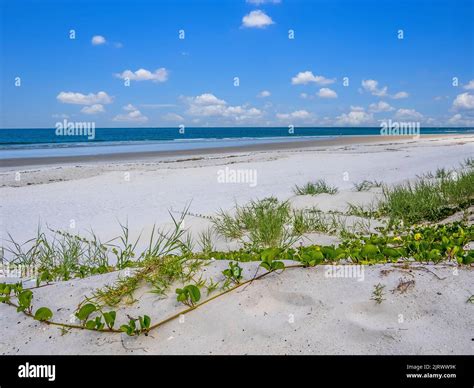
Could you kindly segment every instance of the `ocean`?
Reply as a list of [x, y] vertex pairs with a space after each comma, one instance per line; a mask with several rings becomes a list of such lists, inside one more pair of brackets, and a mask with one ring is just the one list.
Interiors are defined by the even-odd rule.
[[[342, 136], [359, 136], [380, 135], [380, 127], [339, 128], [335, 127], [295, 127], [293, 131], [286, 127], [192, 127], [181, 130], [176, 127], [171, 128], [95, 128], [93, 138], [83, 135], [56, 135], [56, 128], [38, 129], [0, 129], [0, 159], [40, 157], [97, 155], [119, 153], [161, 151], [176, 151], [209, 148], [216, 148], [249, 145], [263, 143], [285, 142], [336, 138]], [[443, 128], [427, 127], [420, 130], [420, 134], [461, 134], [474, 133], [474, 129], [470, 127], [464, 128]]]

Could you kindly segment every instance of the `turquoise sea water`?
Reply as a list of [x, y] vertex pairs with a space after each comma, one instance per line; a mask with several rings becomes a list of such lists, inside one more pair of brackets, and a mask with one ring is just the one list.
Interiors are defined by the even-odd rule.
[[[0, 129], [0, 159], [31, 157], [71, 156], [111, 154], [116, 153], [162, 151], [172, 151], [226, 147], [264, 143], [285, 142], [333, 138], [343, 136], [357, 136], [380, 135], [380, 127], [336, 128], [308, 127], [300, 128], [296, 127], [292, 133], [287, 127], [283, 127], [199, 128], [185, 128], [184, 131], [176, 128], [98, 128], [94, 130], [94, 136], [80, 135], [57, 135], [56, 128], [46, 129]], [[421, 128], [421, 134], [453, 134], [474, 133], [474, 128]]]

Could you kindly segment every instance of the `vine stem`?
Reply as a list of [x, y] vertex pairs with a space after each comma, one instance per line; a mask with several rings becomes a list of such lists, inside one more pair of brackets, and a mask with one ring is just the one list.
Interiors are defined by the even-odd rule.
[[[39, 322], [41, 322], [45, 323], [49, 325], [57, 326], [76, 329], [87, 330], [103, 332], [112, 332], [117, 333], [121, 332], [120, 330], [112, 329], [107, 328], [107, 329], [96, 330], [87, 328], [88, 327], [77, 325], [64, 323], [47, 320], [43, 320]], [[19, 308], [18, 307], [20, 306], [10, 301], [8, 302], [3, 302], [13, 307]], [[25, 315], [29, 317], [34, 318], [33, 314], [27, 311], [22, 311]]]
[[[179, 312], [151, 326], [145, 331], [147, 333], [164, 325], [169, 322], [202, 306], [212, 301], [243, 286], [256, 280], [259, 280], [272, 273], [276, 270], [271, 270], [259, 275], [238, 284], [224, 291], [209, 298], [204, 301]], [[87, 330], [98, 332], [111, 333], [122, 333], [121, 330], [106, 328], [108, 329], [90, 329], [84, 326], [77, 325], [58, 322], [48, 320], [44, 320], [43, 323], [50, 325], [74, 329]], [[286, 266], [284, 269], [303, 268], [306, 266], [299, 264]], [[10, 301], [4, 303], [17, 308], [18, 308], [18, 305]], [[34, 318], [33, 314], [27, 311], [21, 311], [29, 317]]]
[[[188, 308], [161, 321], [149, 327], [149, 331], [150, 330], [157, 328], [171, 321], [204, 305], [212, 301], [243, 286], [256, 280], [262, 279], [264, 277], [276, 271], [273, 270], [264, 273], [260, 275], [247, 280], [243, 282], [239, 283], [228, 289], [207, 299], [204, 301]], [[292, 265], [285, 267], [285, 269], [298, 268], [305, 267], [302, 265]]]

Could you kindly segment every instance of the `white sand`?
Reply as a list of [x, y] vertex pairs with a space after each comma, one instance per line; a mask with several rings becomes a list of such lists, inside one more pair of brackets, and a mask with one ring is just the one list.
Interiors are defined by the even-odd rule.
[[[365, 180], [375, 180], [390, 184], [414, 178], [418, 175], [441, 168], [456, 168], [465, 158], [474, 156], [474, 136], [457, 135], [452, 139], [425, 139], [375, 144], [325, 147], [321, 149], [305, 148], [292, 151], [287, 150], [256, 152], [248, 154], [216, 155], [199, 161], [129, 163], [125, 165], [115, 164], [57, 166], [41, 168], [0, 170], [1, 225], [0, 236], [4, 240], [8, 231], [16, 240], [25, 241], [35, 235], [39, 223], [55, 229], [68, 230], [73, 219], [76, 229], [70, 230], [82, 232], [92, 229], [105, 240], [115, 237], [120, 231], [118, 221], [129, 223], [131, 234], [137, 236], [143, 229], [145, 236], [154, 223], [162, 225], [170, 221], [168, 210], [180, 211], [192, 201], [190, 211], [197, 214], [212, 215], [221, 208], [225, 210], [231, 209], [236, 202], [242, 204], [250, 200], [273, 195], [281, 199], [287, 199], [293, 196], [293, 186], [322, 178], [342, 191], [336, 196], [323, 196], [308, 199], [308, 206], [314, 204], [323, 210], [344, 210], [347, 202], [360, 203], [370, 203], [375, 197], [366, 193], [353, 193], [353, 183]], [[256, 170], [258, 179], [255, 188], [247, 183], [218, 183], [218, 171], [226, 167], [238, 170]], [[196, 222], [188, 217], [198, 229], [206, 226], [200, 217]], [[15, 182], [15, 172], [21, 172], [21, 182]], [[50, 178], [64, 181], [49, 182]], [[301, 204], [302, 199], [296, 198], [296, 202]]]
[[[473, 269], [462, 269], [455, 276], [452, 268], [432, 268], [444, 281], [421, 269], [404, 275], [397, 270], [381, 277], [381, 266], [365, 268], [365, 280], [324, 278], [324, 268], [287, 270], [281, 275], [272, 275], [246, 288], [220, 298], [189, 314], [183, 323], [171, 322], [147, 338], [132, 339], [121, 335], [100, 334], [82, 331], [60, 336], [59, 330], [34, 321], [19, 314], [12, 308], [0, 305], [0, 351], [7, 354], [28, 353], [60, 354], [135, 353], [226, 353], [397, 354], [474, 354], [473, 305], [465, 302], [474, 292]], [[376, 189], [366, 193], [353, 192], [353, 182], [375, 180], [393, 184], [442, 167], [455, 169], [465, 158], [474, 156], [474, 136], [456, 136], [451, 139], [426, 139], [375, 144], [325, 147], [214, 155], [199, 160], [128, 162], [124, 164], [110, 163], [6, 169], [0, 170], [1, 238], [5, 239], [9, 231], [17, 240], [24, 241], [34, 236], [39, 222], [52, 228], [83, 233], [91, 228], [105, 241], [119, 233], [118, 221], [128, 221], [132, 235], [149, 232], [153, 224], [163, 225], [169, 222], [168, 209], [181, 210], [192, 200], [190, 211], [195, 214], [212, 215], [221, 208], [227, 210], [235, 204], [272, 195], [282, 199], [289, 199], [295, 208], [317, 207], [323, 210], [345, 210], [348, 203], [369, 204], [380, 196]], [[78, 302], [96, 288], [113, 279], [116, 273], [42, 287], [35, 292], [35, 305], [53, 306], [56, 320], [67, 321]], [[153, 322], [179, 310], [172, 289], [168, 299], [160, 300], [156, 295], [145, 293], [136, 311], [151, 314]], [[293, 186], [321, 178], [340, 189], [340, 193], [333, 196], [295, 197], [292, 192]], [[218, 171], [226, 168], [257, 170], [258, 185], [217, 182]], [[416, 285], [405, 294], [390, 293], [402, 276], [414, 277]], [[379, 305], [370, 300], [373, 286], [379, 282], [387, 285], [386, 301]], [[200, 217], [188, 216], [185, 225], [195, 232], [205, 229], [210, 222]], [[226, 263], [214, 262], [205, 270], [217, 277]], [[333, 243], [335, 238], [328, 236], [314, 236], [313, 242]], [[233, 249], [236, 244], [220, 241], [218, 249]], [[248, 275], [254, 273], [256, 263], [244, 264]], [[15, 182], [15, 173], [20, 171], [22, 179]], [[73, 219], [76, 229], [69, 229]]]
[[[73, 330], [64, 336], [57, 327], [48, 326], [17, 313], [14, 308], [0, 305], [0, 350], [2, 354], [253, 354], [474, 354], [473, 335], [473, 305], [465, 302], [473, 290], [473, 268], [454, 271], [454, 267], [428, 266], [430, 272], [421, 269], [406, 271], [389, 266], [376, 265], [364, 268], [363, 282], [353, 278], [327, 278], [324, 267], [289, 269], [281, 274], [273, 274], [218, 298], [184, 316], [184, 321], [177, 319], [150, 333], [148, 337], [129, 337], [124, 334], [112, 334]], [[61, 283], [36, 290], [34, 302], [37, 307], [44, 305], [51, 307], [56, 319], [67, 323], [79, 302], [95, 288], [112, 281], [116, 274], [107, 275]], [[144, 291], [136, 293], [141, 302], [116, 312], [120, 318], [117, 324], [124, 323], [124, 314], [150, 314], [153, 323], [183, 310], [183, 306], [177, 303], [172, 289], [166, 299]], [[221, 270], [228, 266], [226, 261], [216, 261], [206, 268], [206, 276], [222, 281]], [[385, 299], [380, 305], [371, 299], [374, 284], [385, 284]], [[405, 293], [391, 291], [397, 287], [400, 278], [416, 281]], [[242, 263], [247, 278], [253, 276], [258, 263]], [[394, 269], [386, 275], [383, 270]]]

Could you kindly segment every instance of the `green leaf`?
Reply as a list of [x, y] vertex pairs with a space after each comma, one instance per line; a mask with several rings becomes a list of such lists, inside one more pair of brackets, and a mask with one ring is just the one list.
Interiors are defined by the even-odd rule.
[[144, 317], [139, 317], [140, 325], [142, 330], [146, 330], [149, 329], [151, 322], [151, 320], [149, 316], [147, 315], [142, 316]]
[[401, 257], [401, 255], [399, 251], [393, 248], [390, 248], [388, 247], [383, 249], [383, 254], [388, 257], [391, 258], [397, 258]]
[[114, 325], [116, 317], [116, 312], [114, 311], [109, 311], [111, 312], [107, 312], [103, 313], [103, 316], [106, 323], [109, 329], [112, 329]]
[[8, 295], [6, 296], [10, 295], [11, 291], [11, 286], [5, 284], [1, 292], [4, 295]]
[[285, 269], [285, 266], [283, 262], [281, 261], [276, 261], [272, 263], [272, 267], [274, 271], [275, 270]]
[[463, 264], [468, 265], [472, 263], [474, 263], [474, 251], [471, 250], [462, 260]]
[[365, 244], [362, 249], [361, 253], [362, 257], [369, 258], [373, 258], [378, 252], [378, 248], [376, 245], [370, 244]]
[[310, 261], [315, 261], [313, 262], [318, 263], [320, 262], [324, 259], [324, 255], [323, 251], [316, 250], [312, 250], [311, 252], [310, 250]]
[[332, 260], [336, 258], [337, 254], [336, 255], [336, 251], [333, 247], [329, 246], [325, 246], [327, 247], [322, 247], [321, 250], [322, 255], [327, 258]]
[[268, 262], [262, 261], [260, 265], [262, 267], [268, 271], [272, 270], [271, 269], [271, 266], [267, 263]]
[[133, 333], [133, 329], [128, 325], [122, 325], [120, 328], [121, 331], [126, 333], [127, 335], [131, 336]]
[[181, 302], [185, 302], [187, 299], [187, 293], [183, 291], [184, 292], [179, 293], [177, 297], [177, 301]]
[[33, 297], [33, 292], [30, 290], [23, 290], [18, 296], [18, 300], [19, 306], [17, 309], [18, 312], [23, 311], [27, 309], [31, 306], [31, 302]]
[[52, 311], [48, 308], [44, 307], [40, 307], [36, 312], [34, 316], [34, 319], [40, 321], [46, 321], [51, 319], [53, 315]]
[[90, 304], [86, 304], [80, 308], [80, 309], [76, 314], [76, 316], [79, 320], [83, 321], [87, 320], [87, 319], [90, 315], [91, 314], [96, 311], [97, 307], [95, 306], [96, 305], [88, 303]]
[[201, 295], [200, 291], [198, 287], [194, 285], [189, 285], [184, 288], [189, 291], [189, 295], [191, 299], [192, 302], [195, 303], [199, 301], [201, 297]]
[[95, 319], [95, 328], [98, 330], [102, 330], [104, 326], [104, 322], [103, 324], [101, 316], [97, 316]]

